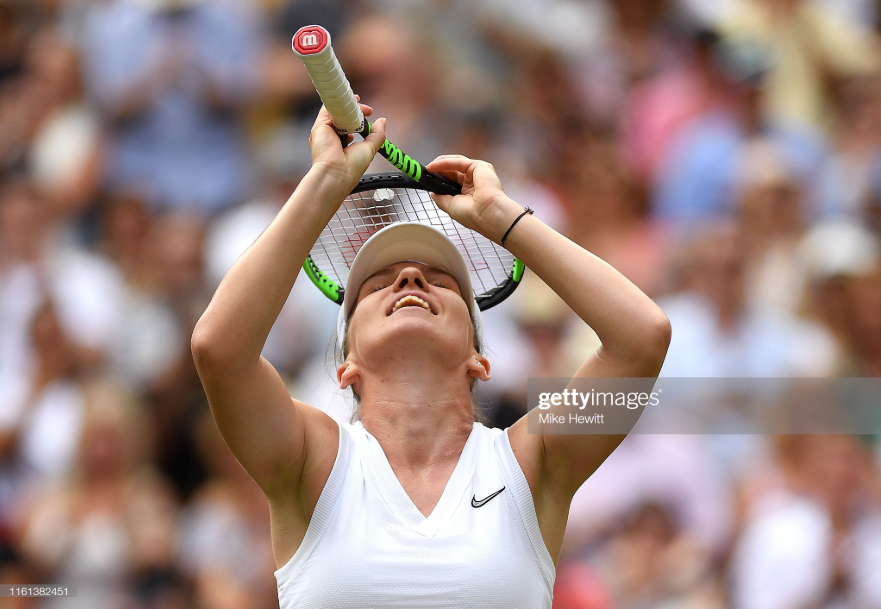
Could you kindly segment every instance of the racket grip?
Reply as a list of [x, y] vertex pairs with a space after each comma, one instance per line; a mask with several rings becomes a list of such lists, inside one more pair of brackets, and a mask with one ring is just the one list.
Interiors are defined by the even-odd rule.
[[333, 51], [330, 34], [322, 26], [310, 25], [299, 29], [292, 39], [292, 49], [302, 60], [324, 105], [327, 109], [339, 134], [359, 133], [365, 128], [365, 119], [349, 83]]

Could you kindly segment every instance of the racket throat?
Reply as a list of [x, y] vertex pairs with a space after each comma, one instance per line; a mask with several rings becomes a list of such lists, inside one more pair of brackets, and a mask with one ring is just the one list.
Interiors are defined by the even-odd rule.
[[[454, 196], [461, 193], [461, 187], [456, 183], [438, 174], [429, 172], [426, 167], [405, 153], [386, 138], [379, 150], [379, 154], [391, 164], [413, 180], [425, 186], [431, 191], [436, 193]], [[372, 126], [368, 120], [364, 119], [362, 128], [359, 133], [364, 139], [371, 134]], [[341, 142], [344, 148], [349, 145], [348, 134], [338, 133]]]
[[427, 173], [419, 163], [404, 153], [387, 139], [386, 139], [379, 151], [380, 154], [385, 158], [394, 166], [407, 175], [418, 182], [420, 181], [424, 173]]

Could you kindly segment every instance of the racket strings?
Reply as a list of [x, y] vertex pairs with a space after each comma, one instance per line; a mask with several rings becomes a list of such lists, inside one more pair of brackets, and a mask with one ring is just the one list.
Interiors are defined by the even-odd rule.
[[383, 188], [353, 194], [348, 197], [323, 231], [310, 254], [317, 266], [340, 285], [344, 286], [354, 259], [361, 247], [375, 232], [395, 222], [417, 222], [434, 227], [447, 236], [462, 254], [470, 274], [475, 294], [485, 294], [501, 285], [509, 276], [515, 259], [509, 252], [478, 233], [464, 227], [435, 205], [427, 191], [401, 188], [391, 189]]

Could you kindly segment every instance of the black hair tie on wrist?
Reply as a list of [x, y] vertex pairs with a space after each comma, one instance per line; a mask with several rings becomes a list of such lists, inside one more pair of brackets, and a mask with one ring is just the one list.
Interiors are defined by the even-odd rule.
[[527, 206], [523, 212], [514, 220], [501, 239], [500, 245], [504, 247], [505, 240], [513, 228], [524, 216], [528, 214], [532, 215], [535, 211]]

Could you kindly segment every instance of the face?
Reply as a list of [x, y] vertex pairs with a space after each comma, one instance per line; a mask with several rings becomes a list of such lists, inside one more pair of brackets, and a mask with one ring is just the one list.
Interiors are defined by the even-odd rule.
[[852, 436], [818, 435], [820, 436], [806, 436], [803, 440], [803, 464], [811, 489], [833, 505], [839, 502], [847, 503], [860, 488], [869, 469], [866, 452]]
[[348, 358], [367, 368], [379, 367], [406, 359], [408, 364], [420, 358], [455, 368], [463, 360], [476, 353], [473, 338], [473, 325], [459, 285], [451, 275], [442, 269], [415, 262], [403, 262], [388, 266], [369, 277], [361, 286], [354, 311], [349, 321], [349, 343]]
[[3, 194], [0, 203], [0, 256], [18, 260], [32, 260], [39, 257], [46, 221], [46, 216], [42, 200], [36, 197], [34, 193], [24, 188], [13, 188]]

